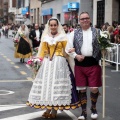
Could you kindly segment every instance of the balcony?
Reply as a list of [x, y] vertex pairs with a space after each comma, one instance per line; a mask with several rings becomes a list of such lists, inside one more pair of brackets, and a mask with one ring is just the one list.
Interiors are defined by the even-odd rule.
[[55, 1], [53, 0], [37, 0], [39, 1], [43, 2], [41, 3], [44, 4], [48, 2]]
[[4, 5], [8, 5], [8, 2], [4, 2]]
[[8, 12], [10, 13], [14, 13], [15, 15], [16, 11], [16, 8], [14, 7], [10, 7], [12, 8], [9, 8]]
[[3, 10], [4, 12], [8, 12], [8, 8], [4, 8]]

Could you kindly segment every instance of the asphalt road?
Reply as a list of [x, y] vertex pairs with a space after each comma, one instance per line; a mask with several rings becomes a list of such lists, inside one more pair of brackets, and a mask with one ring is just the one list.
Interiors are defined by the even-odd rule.
[[[25, 64], [19, 62], [19, 59], [14, 58], [14, 48], [13, 43], [11, 39], [8, 39], [3, 36], [0, 39], [0, 120], [43, 120], [41, 116], [43, 112], [44, 111], [28, 107], [25, 104], [27, 100], [32, 84], [31, 71], [27, 68]], [[102, 96], [99, 97], [97, 105], [98, 112], [99, 116], [98, 120], [116, 120], [120, 120], [120, 103], [119, 105], [120, 97], [120, 73], [118, 72], [112, 72], [110, 71], [116, 68], [114, 67], [113, 67], [108, 64], [107, 63], [106, 70], [106, 107], [105, 112], [106, 110], [105, 116], [107, 116], [103, 119], [102, 116]], [[54, 120], [77, 120], [77, 118], [81, 113], [81, 109], [79, 108], [75, 110], [65, 111], [58, 111], [58, 115], [56, 119]], [[89, 92], [89, 88], [88, 91], [88, 119], [86, 120], [90, 120], [90, 105]], [[100, 88], [100, 91], [102, 95], [102, 88]]]

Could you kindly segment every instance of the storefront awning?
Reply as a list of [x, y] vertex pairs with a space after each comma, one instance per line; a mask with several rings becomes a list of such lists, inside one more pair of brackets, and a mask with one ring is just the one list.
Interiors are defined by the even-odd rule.
[[53, 9], [51, 8], [43, 10], [42, 11], [42, 16], [48, 15], [52, 15], [53, 13]]

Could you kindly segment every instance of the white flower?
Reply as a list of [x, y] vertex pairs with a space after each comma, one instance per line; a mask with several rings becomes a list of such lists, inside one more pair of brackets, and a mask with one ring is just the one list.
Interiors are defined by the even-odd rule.
[[102, 31], [100, 34], [101, 38], [106, 38], [106, 40], [109, 36], [108, 32], [106, 31]]
[[105, 35], [105, 38], [108, 38], [108, 35]]

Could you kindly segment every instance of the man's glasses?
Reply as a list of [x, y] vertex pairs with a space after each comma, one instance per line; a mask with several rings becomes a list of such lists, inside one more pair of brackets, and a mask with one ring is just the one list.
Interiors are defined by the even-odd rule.
[[85, 18], [81, 18], [80, 20], [84, 21], [85, 20], [89, 20], [91, 18], [87, 17]]

